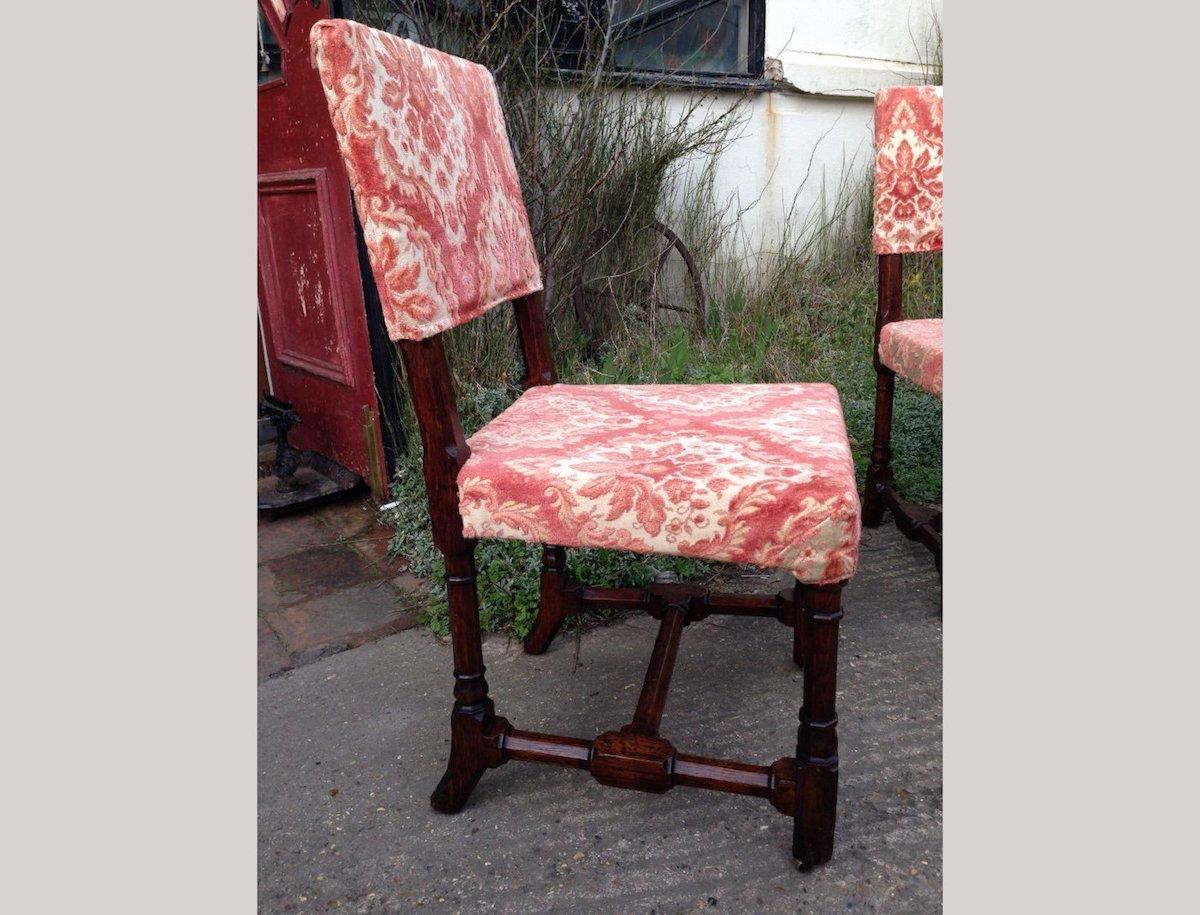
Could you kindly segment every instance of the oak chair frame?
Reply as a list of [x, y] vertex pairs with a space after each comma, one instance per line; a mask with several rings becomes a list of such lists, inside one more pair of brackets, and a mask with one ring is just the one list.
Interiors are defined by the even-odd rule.
[[[642, 609], [661, 622], [632, 722], [591, 739], [518, 730], [496, 712], [485, 680], [476, 584], [475, 541], [464, 536], [456, 478], [471, 453], [463, 432], [441, 333], [418, 341], [398, 340], [424, 450], [423, 467], [435, 544], [445, 557], [454, 670], [451, 750], [447, 770], [430, 798], [434, 810], [449, 814], [461, 810], [484, 772], [511, 760], [533, 761], [587, 770], [602, 785], [659, 793], [681, 785], [764, 798], [780, 813], [793, 818], [793, 856], [803, 871], [830, 860], [833, 849], [838, 773], [835, 695], [842, 582], [823, 585], [799, 583], [774, 595], [721, 594], [689, 584], [656, 585], [645, 589], [587, 587], [571, 578], [563, 546], [543, 545], [539, 614], [523, 649], [530, 654], [543, 653], [566, 618], [590, 608]], [[683, 628], [711, 614], [771, 617], [793, 629], [793, 660], [805, 670], [795, 756], [760, 765], [680, 753], [658, 733]], [[557, 382], [546, 325], [543, 293], [539, 291], [513, 300], [527, 388]]]
[[932, 553], [939, 575], [942, 570], [942, 511], [908, 502], [900, 497], [895, 486], [892, 468], [891, 429], [896, 373], [882, 362], [879, 351], [882, 331], [886, 324], [903, 320], [903, 253], [878, 254], [877, 310], [874, 335], [873, 362], [877, 375], [872, 450], [866, 477], [862, 516], [864, 526], [875, 528], [880, 524], [885, 507], [891, 509], [898, 529], [909, 539], [922, 543]]

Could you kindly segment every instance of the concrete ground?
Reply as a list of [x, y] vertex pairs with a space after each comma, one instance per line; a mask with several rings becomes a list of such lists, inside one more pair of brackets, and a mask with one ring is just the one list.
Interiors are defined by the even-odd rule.
[[[834, 861], [806, 875], [795, 870], [790, 855], [791, 823], [762, 800], [678, 787], [660, 796], [601, 787], [585, 772], [516, 761], [486, 773], [466, 809], [454, 817], [435, 814], [427, 802], [449, 752], [450, 648], [419, 627], [319, 661], [259, 684], [259, 891], [261, 912], [641, 912], [939, 912], [942, 880], [941, 663], [940, 582], [927, 553], [888, 527], [865, 532], [861, 569], [845, 593], [839, 694], [841, 778]], [[662, 733], [686, 752], [765, 763], [793, 753], [802, 675], [790, 664], [790, 633], [775, 621], [711, 617], [685, 630]], [[645, 616], [559, 639], [543, 657], [530, 657], [501, 637], [485, 642], [485, 660], [496, 709], [517, 727], [588, 737], [629, 721], [657, 625]]]

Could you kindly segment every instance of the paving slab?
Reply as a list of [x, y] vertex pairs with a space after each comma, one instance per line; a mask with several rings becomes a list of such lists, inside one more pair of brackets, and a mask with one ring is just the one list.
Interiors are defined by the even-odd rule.
[[264, 617], [289, 651], [294, 653], [323, 648], [345, 649], [367, 641], [370, 634], [391, 623], [413, 625], [417, 608], [402, 604], [402, 596], [386, 581], [374, 581], [342, 589], [276, 610], [265, 612]]
[[408, 559], [389, 553], [389, 545], [394, 531], [381, 526], [377, 528], [370, 528], [347, 542], [354, 550], [370, 561], [376, 564], [385, 574], [394, 575], [407, 570], [409, 566]]
[[323, 508], [320, 514], [321, 521], [334, 532], [337, 537], [344, 540], [364, 536], [372, 536], [377, 533], [383, 534], [390, 531], [378, 521], [378, 510], [369, 497], [358, 497], [335, 503]]
[[323, 522], [316, 512], [282, 518], [274, 521], [260, 520], [258, 524], [258, 561], [262, 563], [309, 549], [331, 546], [337, 539], [337, 533]]
[[272, 522], [260, 521], [258, 531], [259, 680], [274, 676], [283, 671], [416, 625], [427, 588], [424, 583], [407, 572], [408, 561], [387, 555], [388, 529], [377, 521], [377, 511], [367, 498], [324, 506], [313, 511]]
[[[678, 787], [661, 796], [604, 788], [584, 772], [515, 761], [487, 773], [461, 814], [434, 814], [427, 800], [445, 765], [452, 678], [450, 648], [423, 629], [410, 630], [283, 674], [259, 686], [259, 903], [261, 912], [695, 912], [936, 912], [942, 907], [941, 653], [940, 582], [925, 550], [886, 527], [864, 534], [862, 569], [845, 593], [839, 696], [841, 775], [837, 845], [833, 862], [806, 875], [795, 870], [790, 855], [791, 822], [761, 800]], [[774, 620], [711, 617], [685, 630], [662, 732], [685, 752], [767, 763], [794, 752], [802, 676], [790, 662], [791, 634]], [[657, 625], [645, 616], [630, 619], [559, 640], [541, 657], [528, 657], [505, 638], [485, 642], [487, 676], [497, 707], [516, 727], [589, 737], [629, 721]]]
[[320, 594], [360, 584], [367, 581], [379, 581], [380, 573], [372, 563], [350, 548], [343, 546], [336, 548], [318, 548], [295, 553], [263, 564], [258, 568], [269, 573], [278, 592], [286, 602], [295, 603]]

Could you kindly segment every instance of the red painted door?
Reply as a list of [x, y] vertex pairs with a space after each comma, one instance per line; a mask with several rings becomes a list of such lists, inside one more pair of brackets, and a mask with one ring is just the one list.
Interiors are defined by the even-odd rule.
[[313, 22], [330, 16], [328, 0], [260, 0], [260, 74], [258, 93], [258, 304], [273, 394], [293, 404], [303, 421], [288, 436], [297, 448], [316, 450], [363, 476], [378, 498], [384, 494], [384, 458], [362, 280], [358, 262], [351, 195], [318, 76], [309, 59], [308, 35]]

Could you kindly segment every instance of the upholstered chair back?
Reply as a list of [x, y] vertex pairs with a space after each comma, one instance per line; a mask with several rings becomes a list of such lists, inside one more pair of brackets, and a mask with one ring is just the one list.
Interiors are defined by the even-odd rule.
[[317, 21], [309, 39], [353, 191], [389, 335], [394, 340], [421, 340], [468, 321], [500, 303], [542, 289], [539, 266], [494, 80], [484, 67], [348, 20]]
[[881, 89], [875, 97], [875, 170], [873, 248], [878, 255], [943, 250], [943, 96], [941, 86], [898, 86]]

